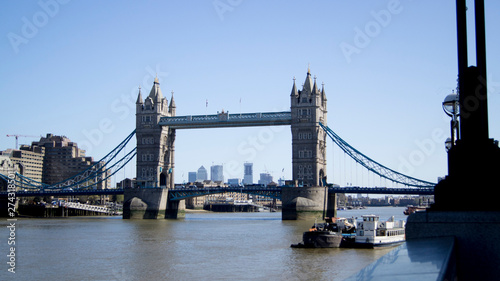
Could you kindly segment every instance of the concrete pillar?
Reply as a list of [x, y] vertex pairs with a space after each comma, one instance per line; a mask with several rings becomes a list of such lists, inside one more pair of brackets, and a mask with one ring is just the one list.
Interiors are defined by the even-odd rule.
[[282, 187], [282, 220], [311, 220], [317, 218], [321, 220], [323, 217], [323, 212], [327, 205], [325, 198], [326, 187]]
[[156, 219], [165, 218], [165, 212], [167, 204], [168, 190], [160, 188], [126, 188], [124, 192], [123, 219]]

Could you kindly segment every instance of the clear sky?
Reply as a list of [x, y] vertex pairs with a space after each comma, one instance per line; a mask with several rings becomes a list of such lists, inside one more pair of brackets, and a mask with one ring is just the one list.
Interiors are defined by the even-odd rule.
[[[77, 143], [96, 159], [101, 158], [135, 129], [135, 103], [139, 85], [148, 93], [157, 74], [164, 95], [169, 99], [173, 90], [178, 115], [214, 114], [223, 109], [232, 113], [289, 110], [293, 76], [299, 88], [305, 79], [308, 65], [319, 84], [324, 83], [328, 101], [328, 125], [347, 142], [373, 159], [389, 167], [418, 178], [433, 181], [447, 173], [444, 141], [449, 135], [449, 120], [441, 108], [442, 99], [456, 88], [457, 70], [455, 1], [396, 1], [392, 0], [368, 1], [264, 1], [232, 0], [182, 1], [95, 1], [42, 0], [38, 1], [1, 1], [0, 6], [0, 92], [2, 96], [0, 150], [15, 147], [15, 138], [7, 138], [6, 133], [38, 136], [50, 133], [66, 136]], [[225, 164], [225, 178], [243, 177], [243, 162], [254, 162], [254, 180], [261, 172], [268, 171], [275, 177], [291, 178], [291, 135], [289, 127], [273, 127], [179, 130], [176, 139], [176, 183], [187, 181], [188, 172], [197, 170], [201, 165]], [[489, 125], [491, 138], [500, 139], [500, 32], [500, 1], [486, 0], [487, 42], [489, 85]], [[350, 162], [330, 140], [327, 144], [328, 164], [328, 181], [339, 184], [380, 185], [386, 184]], [[134, 163], [113, 180], [136, 176]], [[20, 138], [20, 143], [28, 144], [38, 138]], [[475, 57], [469, 57], [470, 64], [475, 64]]]

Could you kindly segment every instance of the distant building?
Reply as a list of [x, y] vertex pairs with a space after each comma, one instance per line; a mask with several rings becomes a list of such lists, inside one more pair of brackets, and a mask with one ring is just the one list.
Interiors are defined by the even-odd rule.
[[[225, 200], [227, 193], [223, 194], [217, 194], [202, 196], [187, 198], [185, 200], [186, 208], [191, 209], [202, 209], [204, 204], [206, 201], [215, 200]], [[203, 181], [197, 181], [195, 184], [196, 188], [208, 188], [223, 187], [227, 187], [227, 185], [215, 182], [213, 182], [209, 180], [205, 180]]]
[[211, 166], [211, 180], [215, 182], [224, 182], [223, 170], [223, 166], [221, 165], [215, 165]]
[[244, 163], [244, 174], [243, 183], [246, 184], [253, 184], [253, 163]]
[[228, 185], [233, 187], [240, 186], [241, 184], [241, 182], [239, 178], [235, 178], [231, 179], [228, 179]]
[[135, 183], [135, 179], [126, 178], [121, 181], [116, 183], [116, 188], [134, 188]]
[[267, 185], [271, 183], [272, 181], [273, 183], [273, 177], [268, 173], [260, 173], [260, 178], [258, 182], [260, 184]]
[[[37, 148], [44, 148], [45, 151], [43, 163], [43, 182], [47, 184], [56, 184], [74, 176], [86, 170], [95, 164], [97, 164], [92, 157], [87, 157], [85, 154], [85, 150], [78, 148], [77, 143], [73, 142], [65, 136], [58, 136], [51, 134], [47, 134], [46, 137], [42, 137], [38, 142], [32, 142], [31, 150], [35, 150]], [[101, 182], [96, 185], [95, 189], [105, 189], [109, 187], [110, 183], [110, 178]], [[94, 181], [89, 181], [89, 185], [94, 183]]]
[[[17, 172], [19, 173], [19, 165], [14, 163], [9, 156], [0, 154], [0, 174], [4, 175], [8, 177]], [[8, 187], [8, 182], [6, 179], [0, 178], [0, 191], [7, 191]]]
[[9, 157], [13, 164], [17, 165], [19, 174], [29, 178], [38, 182], [42, 182], [43, 180], [44, 157], [45, 153], [45, 149], [42, 147], [31, 147], [27, 145], [23, 145], [18, 149], [9, 149], [0, 153], [7, 157]]
[[[93, 161], [92, 157], [86, 157], [84, 150], [78, 148], [77, 144], [70, 141], [66, 136], [55, 136], [47, 133], [46, 137], [42, 137], [36, 142], [32, 142], [31, 146], [27, 145], [23, 145], [18, 149], [10, 149], [0, 152], [0, 155], [9, 157], [12, 162], [17, 165], [20, 174], [37, 182], [42, 182], [50, 185], [62, 182], [86, 170], [98, 163]], [[109, 188], [110, 180], [109, 178], [97, 184], [95, 188], [100, 189]], [[95, 178], [84, 184], [94, 184]], [[100, 177], [106, 177], [103, 173]], [[101, 169], [105, 169], [104, 165]]]
[[202, 166], [198, 169], [197, 174], [196, 181], [202, 182], [203, 181], [208, 180], [208, 174], [206, 168], [203, 166]]
[[283, 178], [279, 178], [281, 179], [278, 179], [278, 186], [282, 186], [285, 185], [285, 180]]
[[192, 183], [196, 182], [197, 178], [197, 172], [189, 172], [188, 175], [188, 182], [191, 182]]

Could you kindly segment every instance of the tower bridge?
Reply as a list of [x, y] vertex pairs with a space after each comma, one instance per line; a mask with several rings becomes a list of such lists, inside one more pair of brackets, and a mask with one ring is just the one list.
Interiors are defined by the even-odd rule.
[[[290, 125], [292, 135], [292, 178], [294, 185], [280, 188], [279, 195], [283, 203], [282, 219], [295, 219], [312, 216], [321, 216], [326, 205], [331, 216], [335, 211], [335, 192], [349, 191], [356, 193], [360, 191], [351, 188], [345, 189], [326, 188], [326, 140], [328, 136], [355, 161], [369, 170], [392, 181], [417, 188], [411, 188], [394, 191], [396, 193], [407, 191], [417, 194], [428, 194], [434, 184], [409, 177], [388, 168], [372, 160], [356, 150], [327, 127], [327, 100], [323, 83], [319, 88], [308, 69], [302, 88], [298, 90], [294, 77], [290, 97], [290, 111], [229, 114], [225, 111], [211, 115], [198, 115], [176, 116], [176, 107], [173, 92], [169, 103], [161, 92], [159, 80], [155, 78], [153, 86], [148, 96], [143, 99], [140, 88], [136, 104], [136, 135], [137, 143], [136, 172], [138, 189], [125, 189], [124, 218], [176, 218], [182, 214], [182, 199], [210, 192], [206, 190], [183, 190], [175, 189], [174, 181], [175, 165], [175, 141], [176, 131], [185, 129]], [[363, 193], [378, 193], [385, 190], [381, 187], [370, 190], [362, 188]], [[214, 190], [210, 193], [226, 192], [227, 189]], [[278, 191], [266, 190], [277, 197]]]
[[[175, 158], [175, 142], [176, 130], [183, 129], [262, 126], [290, 125], [292, 134], [292, 180], [300, 180], [303, 184], [302, 191], [311, 188], [322, 186], [326, 181], [326, 133], [319, 125], [327, 123], [327, 100], [323, 84], [320, 90], [308, 69], [302, 89], [297, 89], [294, 78], [290, 98], [290, 111], [280, 112], [267, 112], [232, 114], [222, 112], [215, 115], [202, 115], [176, 116], [176, 108], [173, 93], [170, 102], [163, 96], [158, 78], [155, 78], [153, 86], [148, 96], [144, 100], [140, 88], [136, 104], [136, 122], [137, 156], [136, 174], [138, 187], [151, 187], [164, 189], [151, 198], [147, 195], [147, 191], [137, 190], [125, 194], [126, 206], [131, 212], [124, 211], [124, 217], [134, 216], [135, 204], [142, 212], [145, 205], [149, 205], [144, 199], [153, 199], [153, 205], [162, 207], [160, 201], [168, 197], [163, 194], [174, 188]], [[290, 191], [296, 195], [284, 196], [284, 198], [290, 198], [290, 202], [284, 202], [284, 219], [290, 218], [295, 219], [298, 215], [297, 210], [305, 206], [304, 213], [310, 212], [314, 213], [323, 208], [324, 193], [313, 192], [303, 194], [303, 198], [297, 203], [298, 193]], [[167, 214], [161, 210], [152, 212], [153, 217], [158, 216], [177, 217], [176, 210], [170, 209], [167, 205]], [[143, 214], [142, 216], [151, 217]]]

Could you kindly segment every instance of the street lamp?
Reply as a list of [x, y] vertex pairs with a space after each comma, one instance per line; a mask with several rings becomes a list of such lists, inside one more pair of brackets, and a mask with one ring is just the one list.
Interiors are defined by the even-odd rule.
[[446, 149], [448, 151], [455, 145], [455, 141], [459, 138], [458, 127], [458, 122], [457, 118], [459, 114], [459, 102], [459, 98], [457, 94], [453, 93], [446, 96], [442, 104], [443, 109], [446, 114], [452, 118], [450, 128], [451, 126], [451, 138], [448, 138], [445, 143]]
[[445, 141], [445, 148], [447, 152], [451, 149], [452, 145], [452, 141], [451, 138], [448, 137]]
[[443, 108], [443, 109], [447, 115], [451, 117], [455, 117], [457, 115], [458, 103], [458, 95], [454, 93], [447, 95], [442, 104]]

